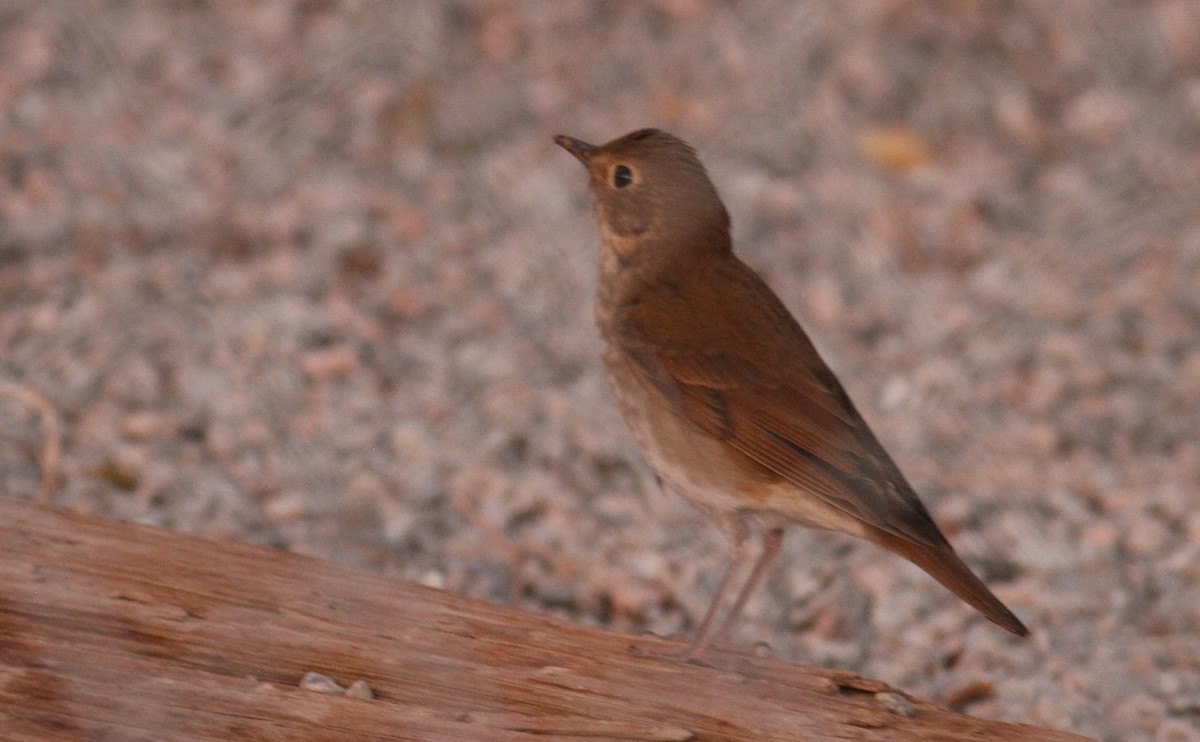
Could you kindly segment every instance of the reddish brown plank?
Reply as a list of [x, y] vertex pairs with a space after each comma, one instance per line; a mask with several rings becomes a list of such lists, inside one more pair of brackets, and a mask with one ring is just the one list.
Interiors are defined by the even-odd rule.
[[[707, 740], [817, 739], [904, 740], [1014, 740], [1057, 742], [1083, 739], [1061, 732], [979, 720], [913, 700], [911, 715], [893, 710], [886, 685], [843, 672], [795, 666], [761, 658], [728, 656], [737, 671], [699, 667], [630, 648], [666, 652], [667, 642], [618, 635], [268, 548], [208, 540], [142, 526], [101, 520], [13, 500], [0, 500], [0, 727], [11, 740], [91, 739], [256, 740], [331, 739], [380, 740], [544, 740], [548, 739]], [[306, 671], [322, 672], [344, 685], [364, 679], [378, 695], [373, 701], [303, 690], [298, 685]]]

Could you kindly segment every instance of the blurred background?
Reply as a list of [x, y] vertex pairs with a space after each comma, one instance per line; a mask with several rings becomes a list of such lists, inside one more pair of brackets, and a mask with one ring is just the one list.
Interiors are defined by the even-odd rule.
[[[851, 669], [970, 713], [1123, 740], [1200, 740], [1200, 73], [1200, 5], [1189, 0], [1069, 3], [878, 0], [870, 2], [243, 2], [7, 1], [0, 3], [0, 384], [40, 393], [61, 415], [64, 449], [53, 503], [89, 513], [297, 551], [623, 632], [692, 633], [729, 557], [720, 533], [674, 495], [659, 491], [617, 414], [603, 377], [591, 312], [598, 239], [582, 168], [549, 140], [559, 132], [599, 143], [644, 126], [664, 127], [697, 145], [730, 209], [737, 248], [797, 314], [961, 553], [1035, 632], [1026, 642], [1002, 634], [904, 561], [843, 536], [793, 529], [783, 558], [749, 608], [738, 638], [788, 660]], [[0, 493], [29, 498], [38, 490], [43, 423], [27, 403], [0, 396]]]

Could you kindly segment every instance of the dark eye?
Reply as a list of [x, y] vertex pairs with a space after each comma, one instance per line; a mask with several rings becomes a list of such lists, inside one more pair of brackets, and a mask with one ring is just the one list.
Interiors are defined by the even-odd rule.
[[633, 174], [630, 168], [625, 165], [617, 165], [613, 173], [613, 185], [617, 188], [623, 188], [631, 184], [633, 180]]

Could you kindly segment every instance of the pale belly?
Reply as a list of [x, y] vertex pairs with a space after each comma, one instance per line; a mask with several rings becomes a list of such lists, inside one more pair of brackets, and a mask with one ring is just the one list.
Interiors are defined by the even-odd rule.
[[668, 407], [667, 403], [633, 380], [635, 372], [618, 352], [608, 348], [604, 354], [610, 382], [623, 416], [649, 464], [664, 481], [698, 508], [717, 516], [750, 515], [771, 520], [780, 519], [813, 527], [831, 529], [862, 537], [864, 531], [858, 520], [774, 473], [756, 464], [726, 443], [706, 434]]

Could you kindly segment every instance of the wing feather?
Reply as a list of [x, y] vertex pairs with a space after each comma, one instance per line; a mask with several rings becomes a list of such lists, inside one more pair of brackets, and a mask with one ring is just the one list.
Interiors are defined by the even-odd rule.
[[[919, 543], [942, 545], [945, 538], [798, 324], [756, 274], [738, 262], [733, 275], [715, 279], [698, 275], [685, 303], [676, 287], [666, 285], [667, 294], [625, 306], [618, 314], [612, 338], [643, 375], [643, 382], [660, 391], [668, 406], [705, 434], [725, 441], [752, 460], [836, 508], [876, 528]], [[759, 298], [706, 296], [714, 287], [737, 285]]]

